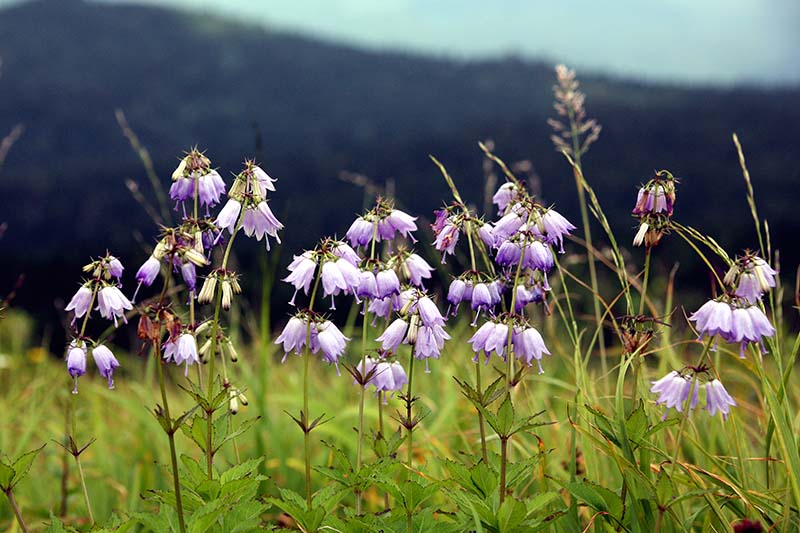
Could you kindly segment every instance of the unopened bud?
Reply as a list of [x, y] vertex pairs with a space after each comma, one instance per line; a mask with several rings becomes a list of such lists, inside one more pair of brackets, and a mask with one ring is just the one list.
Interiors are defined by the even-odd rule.
[[230, 356], [230, 360], [234, 363], [238, 362], [239, 358], [238, 352], [236, 350], [233, 344], [229, 339], [226, 344]]
[[417, 338], [420, 324], [420, 319], [418, 314], [413, 314], [410, 320], [409, 327], [407, 334], [407, 341], [410, 345], [416, 343]]
[[183, 255], [184, 259], [198, 266], [204, 266], [208, 264], [208, 262], [205, 256], [202, 252], [198, 252], [195, 248], [190, 248], [185, 251]]
[[225, 310], [229, 310], [231, 305], [232, 295], [232, 291], [231, 282], [226, 279], [221, 282], [222, 294], [222, 305]]
[[245, 406], [246, 406], [250, 403], [249, 402], [247, 398], [244, 394], [240, 392], [238, 395], [238, 398], [241, 404]]
[[209, 303], [213, 300], [216, 287], [217, 279], [212, 275], [205, 279], [205, 281], [198, 296], [198, 303], [202, 304]]
[[186, 161], [187, 158], [183, 158], [180, 162], [176, 169], [172, 172], [172, 181], [176, 181], [184, 176], [187, 164]]
[[231, 414], [235, 415], [239, 412], [238, 392], [234, 389], [229, 389], [229, 410]]

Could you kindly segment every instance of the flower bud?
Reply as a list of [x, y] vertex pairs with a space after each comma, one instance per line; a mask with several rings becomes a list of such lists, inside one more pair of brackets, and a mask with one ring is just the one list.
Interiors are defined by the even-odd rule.
[[239, 412], [238, 394], [235, 389], [229, 389], [229, 410], [232, 415], [236, 415]]
[[186, 159], [188, 158], [183, 158], [172, 174], [172, 181], [176, 181], [184, 176], [187, 164]]
[[238, 352], [236, 350], [233, 344], [230, 340], [227, 340], [226, 346], [230, 356], [230, 360], [234, 363], [238, 362], [239, 358]]
[[231, 283], [228, 279], [224, 279], [221, 283], [222, 295], [222, 306], [225, 310], [229, 310], [231, 305], [232, 295], [232, 290]]
[[414, 344], [417, 340], [420, 324], [420, 319], [418, 314], [413, 314], [410, 320], [409, 328], [407, 334], [406, 339], [409, 344]]
[[216, 287], [217, 279], [213, 275], [206, 278], [204, 283], [198, 296], [198, 303], [202, 304], [209, 303], [213, 300]]

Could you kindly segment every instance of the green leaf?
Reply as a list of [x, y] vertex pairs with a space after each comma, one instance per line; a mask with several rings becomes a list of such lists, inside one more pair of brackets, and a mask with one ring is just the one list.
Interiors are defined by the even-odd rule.
[[470, 469], [470, 477], [472, 484], [477, 490], [478, 494], [485, 498], [487, 498], [494, 494], [499, 483], [498, 474], [482, 461], [480, 461]]
[[[219, 450], [225, 443], [243, 434], [249, 430], [261, 417], [257, 415], [256, 417], [248, 419], [242, 422], [238, 428], [225, 435], [215, 446], [214, 449], [215, 452]], [[224, 419], [224, 417], [220, 417], [220, 420]], [[223, 434], [221, 431], [217, 434]]]
[[255, 459], [249, 460], [234, 466], [224, 472], [220, 476], [220, 481], [224, 484], [234, 480], [237, 480], [253, 476], [257, 471], [263, 460], [263, 458], [257, 458]]
[[629, 440], [634, 443], [638, 443], [644, 436], [647, 430], [648, 422], [647, 416], [643, 408], [643, 404], [640, 402], [635, 410], [632, 411], [625, 422]]
[[497, 515], [499, 533], [503, 533], [512, 531], [524, 521], [527, 515], [527, 510], [525, 504], [512, 497], [507, 497], [500, 506]]
[[620, 520], [623, 507], [623, 503], [620, 497], [615, 493], [605, 488], [586, 481], [581, 482], [567, 483], [565, 486], [572, 495], [579, 500], [582, 501], [597, 511], [605, 512]]
[[30, 469], [33, 461], [46, 444], [44, 444], [36, 449], [25, 453], [18, 458], [16, 460], [12, 466], [14, 474], [10, 484], [12, 488], [23, 478], [26, 476]]
[[497, 413], [497, 426], [496, 431], [501, 438], [510, 436], [513, 426], [514, 426], [515, 414], [510, 395], [508, 395], [502, 403]]
[[6, 491], [11, 487], [11, 483], [15, 475], [14, 469], [10, 466], [4, 463], [0, 463], [0, 489]]
[[184, 481], [188, 481], [190, 485], [194, 486], [198, 485], [207, 479], [207, 471], [201, 466], [197, 460], [183, 453], [180, 458], [184, 468]]

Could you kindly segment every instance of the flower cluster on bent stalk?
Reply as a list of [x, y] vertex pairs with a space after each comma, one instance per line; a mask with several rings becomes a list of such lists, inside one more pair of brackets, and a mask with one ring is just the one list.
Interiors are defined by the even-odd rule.
[[[65, 308], [66, 312], [73, 311], [73, 317], [71, 324], [73, 331], [73, 339], [69, 342], [66, 352], [66, 360], [68, 372], [74, 381], [73, 393], [78, 394], [78, 378], [86, 373], [88, 352], [90, 344], [93, 359], [102, 377], [107, 378], [109, 390], [114, 388], [113, 372], [120, 364], [109, 348], [103, 344], [93, 341], [85, 332], [92, 310], [99, 311], [101, 317], [113, 321], [116, 327], [120, 318], [127, 323], [125, 312], [132, 309], [133, 305], [121, 291], [121, 279], [124, 268], [119, 259], [112, 255], [108, 255], [93, 261], [83, 267], [83, 271], [90, 276], [75, 293]], [[83, 319], [80, 328], [76, 328], [77, 319]], [[97, 307], [91, 307], [96, 303]]]
[[648, 249], [658, 245], [662, 237], [669, 232], [670, 224], [676, 198], [675, 191], [676, 179], [667, 169], [656, 172], [656, 176], [640, 187], [635, 205], [632, 211], [632, 215], [639, 220], [639, 226], [633, 241], [634, 247], [643, 245]]
[[660, 379], [652, 382], [651, 392], [659, 395], [655, 405], [663, 404], [667, 407], [661, 419], [666, 420], [670, 408], [675, 408], [679, 413], [683, 413], [690, 395], [692, 400], [688, 402], [688, 410], [694, 409], [698, 403], [700, 389], [704, 392], [706, 410], [712, 418], [718, 412], [722, 413], [723, 419], [727, 420], [731, 407], [738, 405], [724, 387], [721, 382], [712, 375], [709, 368], [701, 365], [700, 367], [687, 366], [679, 371], [672, 371]]
[[[114, 388], [113, 373], [120, 365], [113, 353], [103, 342], [93, 340], [87, 333], [87, 327], [92, 311], [99, 311], [102, 318], [113, 321], [116, 327], [120, 318], [127, 322], [125, 312], [134, 307], [120, 289], [124, 267], [119, 259], [108, 253], [104, 257], [92, 261], [83, 267], [83, 272], [89, 276], [73, 296], [64, 310], [74, 314], [71, 324], [73, 339], [68, 343], [65, 359], [68, 373], [73, 382], [71, 409], [71, 433], [66, 436], [65, 449], [74, 457], [79, 475], [85, 503], [90, 522], [94, 525], [94, 518], [80, 458], [81, 454], [91, 445], [92, 441], [81, 447], [77, 439], [77, 408], [78, 378], [87, 372], [87, 354], [90, 345], [93, 359], [101, 376], [107, 380], [109, 390]], [[75, 327], [78, 319], [82, 319], [80, 328]]]

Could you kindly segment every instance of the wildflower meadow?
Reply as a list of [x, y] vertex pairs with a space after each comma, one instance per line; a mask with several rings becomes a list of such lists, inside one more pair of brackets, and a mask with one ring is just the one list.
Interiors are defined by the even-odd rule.
[[[14, 364], [0, 370], [2, 531], [309, 532], [567, 532], [800, 531], [800, 467], [798, 395], [793, 374], [799, 345], [795, 265], [783, 265], [768, 222], [757, 199], [759, 177], [748, 173], [745, 147], [732, 135], [742, 171], [725, 185], [742, 191], [750, 210], [729, 215], [753, 219], [752, 238], [727, 251], [705, 229], [682, 223], [681, 181], [652, 154], [653, 174], [630, 177], [630, 233], [615, 233], [593, 188], [591, 147], [604, 138], [573, 71], [559, 65], [555, 74], [553, 118], [534, 135], [549, 135], [574, 181], [578, 209], [574, 213], [540, 200], [503, 157], [503, 147], [484, 141], [476, 147], [486, 164], [485, 191], [463, 189], [436, 154], [430, 156], [431, 179], [443, 180], [451, 191], [434, 213], [413, 213], [388, 194], [369, 194], [369, 205], [346, 226], [333, 226], [303, 249], [285, 250], [280, 237], [294, 229], [278, 220], [285, 209], [303, 209], [303, 198], [287, 198], [265, 162], [247, 158], [237, 170], [214, 167], [214, 147], [192, 147], [178, 157], [169, 183], [154, 182], [154, 193], [169, 198], [176, 223], [159, 225], [157, 237], [140, 256], [121, 257], [100, 242], [82, 272], [74, 272], [75, 292], [64, 296], [68, 338], [61, 359], [32, 360], [14, 353]], [[700, 296], [676, 283], [677, 264], [663, 249], [666, 242], [689, 249], [707, 271]], [[289, 314], [270, 311], [271, 290], [280, 285], [290, 286]], [[248, 248], [263, 256], [260, 278], [237, 259], [237, 250]], [[10, 299], [0, 323], [6, 336], [15, 330]]]

